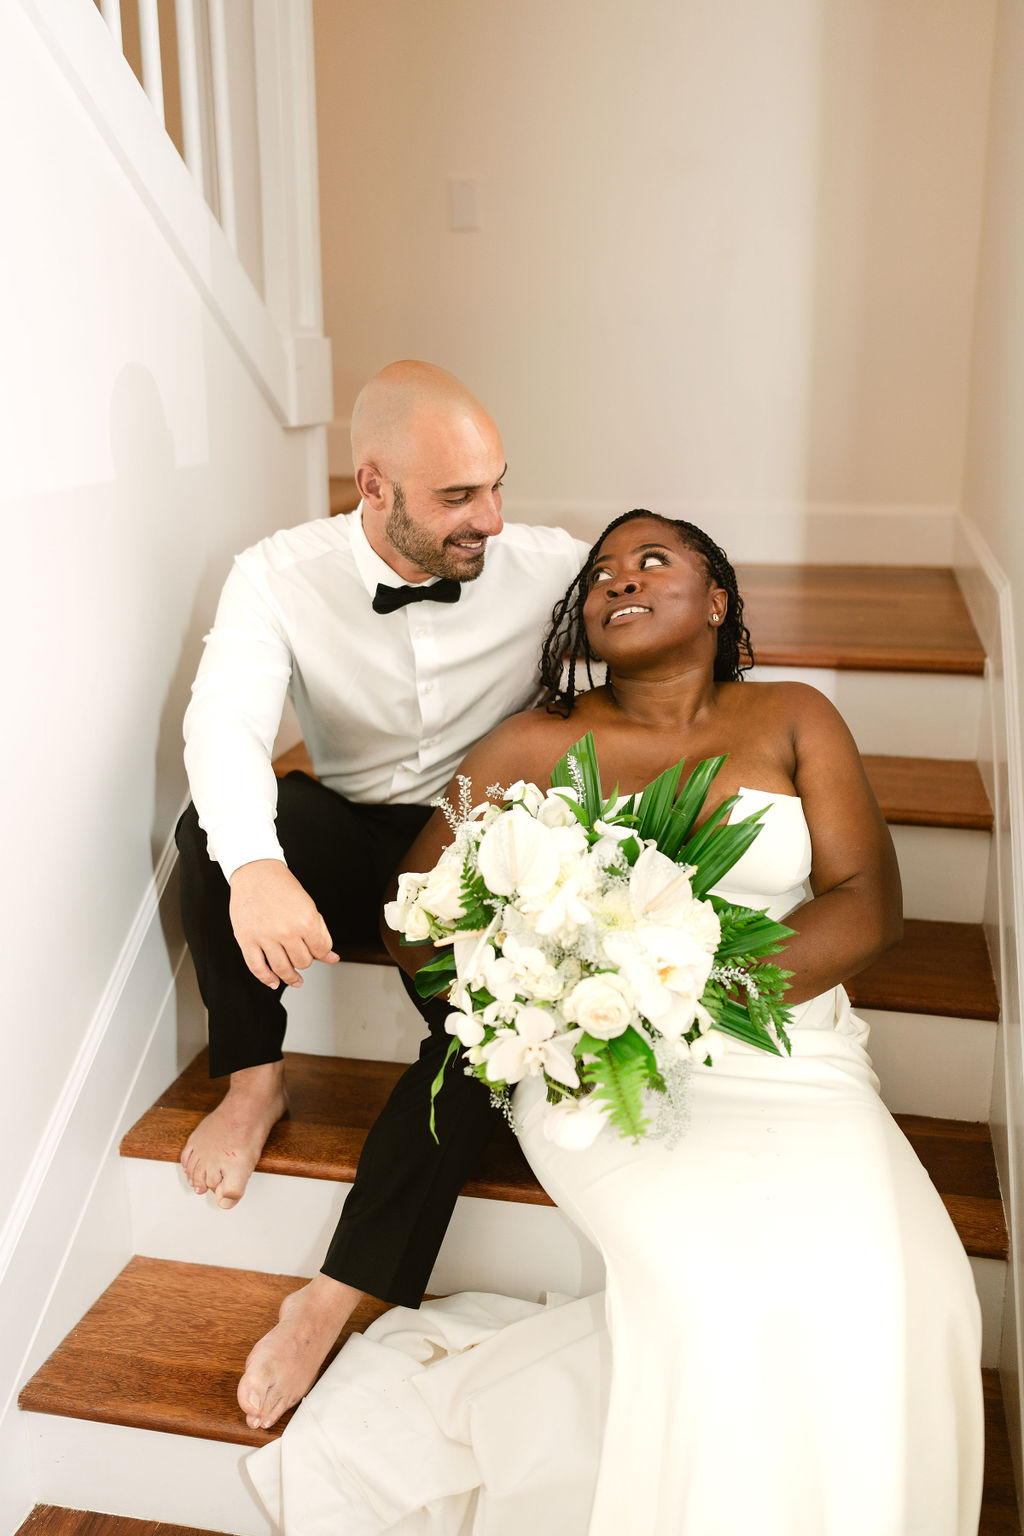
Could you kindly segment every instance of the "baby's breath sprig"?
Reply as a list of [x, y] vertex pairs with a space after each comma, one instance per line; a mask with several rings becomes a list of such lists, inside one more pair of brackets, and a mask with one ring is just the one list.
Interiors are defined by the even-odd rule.
[[456, 780], [458, 787], [458, 808], [454, 808], [446, 796], [438, 796], [429, 802], [432, 807], [440, 810], [453, 832], [457, 832], [459, 828], [470, 820], [473, 807], [471, 781], [466, 775], [458, 774]]
[[567, 769], [574, 788], [582, 801], [585, 797], [585, 783], [584, 776], [577, 757], [570, 753], [567, 757]]
[[725, 986], [734, 985], [742, 986], [751, 998], [757, 998], [761, 995], [756, 982], [747, 969], [733, 964], [716, 964], [711, 971], [711, 979], [717, 981]]

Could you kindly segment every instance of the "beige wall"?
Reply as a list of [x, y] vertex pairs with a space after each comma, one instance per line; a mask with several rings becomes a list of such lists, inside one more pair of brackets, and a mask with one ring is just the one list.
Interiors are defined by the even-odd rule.
[[[599, 0], [316, 0], [326, 327], [335, 344], [336, 416], [344, 417], [360, 381], [391, 357], [410, 354], [437, 359], [461, 374], [491, 406], [505, 431], [512, 507], [701, 506], [956, 504], [961, 486], [971, 324], [995, 0], [740, 0]], [[479, 234], [448, 231], [447, 178], [480, 177], [484, 220]]]

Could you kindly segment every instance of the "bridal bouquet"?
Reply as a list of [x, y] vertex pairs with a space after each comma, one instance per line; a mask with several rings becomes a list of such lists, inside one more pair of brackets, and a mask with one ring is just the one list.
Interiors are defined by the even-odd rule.
[[455, 833], [432, 872], [401, 875], [397, 900], [385, 906], [385, 920], [411, 944], [433, 943], [442, 951], [415, 976], [420, 996], [445, 995], [454, 1007], [446, 1026], [453, 1039], [432, 1091], [432, 1106], [450, 1059], [462, 1047], [467, 1070], [484, 1079], [507, 1110], [511, 1088], [526, 1075], [543, 1075], [548, 1101], [547, 1135], [564, 1146], [588, 1146], [607, 1120], [622, 1135], [636, 1140], [651, 1128], [644, 1110], [644, 1089], [666, 1092], [666, 1080], [679, 1082], [679, 1062], [715, 1063], [728, 1035], [779, 1055], [789, 1048], [783, 994], [790, 974], [767, 960], [793, 931], [761, 913], [708, 894], [757, 837], [765, 806], [734, 825], [724, 820], [739, 797], [731, 796], [699, 830], [693, 830], [724, 756], [700, 763], [676, 794], [683, 762], [667, 770], [637, 796], [603, 798], [593, 739], [589, 733], [557, 764], [547, 793], [530, 783], [488, 787], [490, 800], [473, 807], [470, 782], [461, 777], [459, 806], [438, 801]]

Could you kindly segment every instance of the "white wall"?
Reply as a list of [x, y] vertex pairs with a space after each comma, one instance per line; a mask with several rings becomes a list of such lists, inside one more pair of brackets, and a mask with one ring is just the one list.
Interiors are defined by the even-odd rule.
[[964, 488], [964, 558], [969, 590], [979, 594], [978, 613], [988, 641], [992, 727], [986, 767], [996, 812], [996, 859], [987, 914], [994, 951], [1000, 963], [1002, 1025], [993, 1106], [993, 1126], [1004, 1196], [1010, 1201], [1013, 1247], [1002, 1365], [1007, 1389], [1015, 1377], [1017, 1391], [1003, 1390], [1011, 1422], [1019, 1488], [1024, 1486], [1024, 1464], [1021, 1459], [1021, 1345], [1024, 1340], [1024, 1032], [1024, 762], [1021, 740], [1024, 710], [1024, 438], [1024, 170], [1024, 7], [1019, 0], [1000, 0], [992, 97], [988, 175], [983, 221], [969, 429]]
[[[507, 506], [530, 515], [578, 509], [585, 521], [627, 506], [687, 507], [712, 518], [827, 506], [952, 508], [960, 498], [968, 364], [995, 0], [748, 0], [722, 6], [718, 0], [473, 0], [316, 0], [316, 26], [326, 327], [334, 342], [336, 414], [344, 417], [360, 382], [389, 358], [411, 354], [443, 361], [466, 379], [498, 416], [511, 465]], [[478, 234], [448, 230], [447, 178], [481, 178], [483, 227]]]
[[[22, 9], [8, 6], [0, 59], [1, 204], [5, 231], [0, 315], [5, 393], [0, 421], [0, 496], [6, 575], [1, 617], [6, 671], [7, 744], [0, 763], [6, 813], [2, 904], [5, 998], [2, 1015], [4, 1175], [0, 1189], [0, 1297], [8, 1314], [0, 1328], [0, 1420], [42, 1307], [154, 1029], [190, 1028], [195, 1018], [176, 1021], [171, 980], [182, 946], [168, 899], [160, 910], [153, 875], [186, 794], [179, 729], [202, 639], [233, 552], [276, 527], [314, 515], [325, 503], [323, 428], [288, 433], [276, 418]], [[116, 1209], [97, 1225], [112, 1253], [128, 1239]], [[11, 1496], [16, 1466], [5, 1457], [0, 1487]]]

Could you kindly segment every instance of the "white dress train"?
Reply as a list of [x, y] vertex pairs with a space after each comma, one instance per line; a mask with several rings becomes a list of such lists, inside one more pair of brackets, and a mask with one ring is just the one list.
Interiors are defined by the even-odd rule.
[[[795, 1009], [789, 1059], [734, 1044], [715, 1068], [694, 1067], [688, 1086], [688, 1123], [675, 1146], [651, 1138], [634, 1145], [605, 1130], [587, 1152], [562, 1151], [542, 1135], [543, 1088], [535, 1079], [519, 1085], [514, 1102], [524, 1150], [545, 1188], [602, 1252], [608, 1269], [605, 1296], [540, 1305], [469, 1293], [413, 1311], [396, 1309], [348, 1344], [277, 1442], [248, 1459], [256, 1488], [286, 1536], [792, 1536], [976, 1536], [981, 1494], [983, 1438], [979, 1312], [969, 1264], [935, 1188], [880, 1099], [865, 1045], [867, 1031], [839, 987]], [[744, 790], [742, 812], [771, 801], [761, 835], [719, 889], [722, 896], [783, 915], [802, 899], [811, 850], [799, 799]]]

